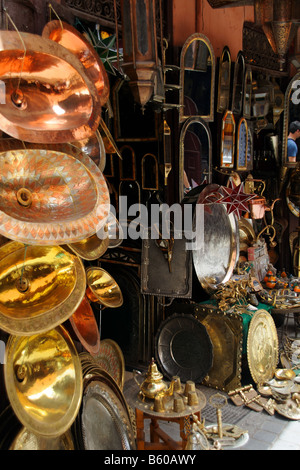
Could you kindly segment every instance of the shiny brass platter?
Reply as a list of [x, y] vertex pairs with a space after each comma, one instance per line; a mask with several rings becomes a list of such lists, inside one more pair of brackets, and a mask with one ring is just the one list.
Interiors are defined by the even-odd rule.
[[110, 90], [109, 80], [103, 63], [93, 47], [78, 30], [69, 24], [63, 21], [53, 20], [46, 24], [42, 32], [42, 37], [52, 40], [69, 50], [71, 52], [80, 60], [84, 67], [87, 75], [94, 84], [100, 99], [101, 106], [104, 106], [109, 98]]
[[11, 334], [20, 335], [30, 335], [44, 332], [57, 326], [69, 318], [79, 305], [84, 297], [86, 284], [85, 271], [82, 261], [76, 256], [69, 253], [59, 246], [32, 246], [17, 242], [11, 241], [0, 247], [0, 328]]
[[107, 307], [114, 308], [120, 307], [123, 303], [123, 296], [121, 291], [118, 285], [111, 275], [106, 271], [102, 268], [98, 267], [90, 267], [86, 269], [87, 286], [86, 294], [91, 301], [99, 303]]
[[16, 415], [24, 427], [35, 434], [51, 437], [58, 437], [65, 433], [70, 427], [75, 419], [81, 404], [83, 386], [82, 371], [79, 357], [75, 347], [68, 333], [61, 325], [45, 333], [29, 336], [10, 336], [6, 348], [4, 372], [5, 386], [10, 403]]
[[273, 378], [277, 367], [279, 354], [278, 347], [278, 337], [276, 327], [272, 316], [265, 310], [262, 309], [255, 312], [250, 322], [247, 340], [247, 355], [248, 363], [251, 375], [255, 383], [261, 385]]
[[49, 438], [34, 434], [34, 433], [23, 427], [17, 435], [11, 445], [9, 450], [48, 450], [75, 450], [74, 444], [71, 432], [69, 430], [61, 436], [53, 438]]
[[[67, 245], [72, 251], [85, 260], [95, 260], [101, 257], [106, 251], [109, 246], [109, 239], [108, 235], [104, 238], [100, 239], [96, 233], [90, 237], [86, 239]], [[103, 228], [108, 232], [107, 231], [106, 227]]]
[[69, 146], [65, 146], [66, 152], [42, 148], [29, 148], [0, 152], [0, 233], [7, 238], [23, 242], [27, 244], [52, 245], [75, 243], [90, 237], [105, 225], [109, 212], [110, 199], [108, 189], [103, 174], [89, 157], [75, 148], [71, 151]]
[[94, 356], [99, 354], [100, 348], [100, 334], [98, 326], [92, 309], [90, 304], [88, 300], [85, 295], [79, 306], [73, 314], [69, 319], [73, 329], [79, 340], [84, 347], [90, 354]]
[[60, 142], [70, 142], [84, 139], [94, 133], [99, 126], [101, 111], [101, 105], [97, 89], [93, 81], [86, 75], [85, 70], [80, 60], [66, 48], [51, 40], [34, 34], [3, 30], [0, 34], [0, 81], [4, 86], [5, 94], [0, 105], [0, 128], [8, 135], [27, 142], [49, 143]]

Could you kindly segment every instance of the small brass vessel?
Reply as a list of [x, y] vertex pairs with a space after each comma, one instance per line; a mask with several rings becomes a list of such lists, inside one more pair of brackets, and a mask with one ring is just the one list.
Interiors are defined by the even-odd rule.
[[163, 381], [163, 375], [159, 372], [156, 363], [152, 357], [145, 380], [140, 384], [136, 377], [136, 370], [133, 376], [140, 389], [139, 393], [142, 398], [143, 399], [147, 398], [152, 400], [158, 395], [163, 396], [167, 395], [169, 391], [174, 387], [174, 383], [172, 383], [172, 387], [168, 387], [167, 383]]

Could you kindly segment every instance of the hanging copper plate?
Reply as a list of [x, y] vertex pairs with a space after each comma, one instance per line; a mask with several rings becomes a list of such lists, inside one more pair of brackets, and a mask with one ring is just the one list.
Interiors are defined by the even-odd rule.
[[11, 334], [22, 335], [29, 335], [43, 332], [55, 327], [69, 318], [79, 305], [85, 295], [85, 272], [84, 267], [80, 259], [74, 255], [69, 253], [59, 246], [27, 246], [21, 243], [12, 241], [0, 247], [0, 327], [5, 331]]
[[84, 297], [80, 305], [69, 319], [74, 331], [81, 343], [88, 352], [93, 356], [98, 355], [100, 350], [100, 334], [99, 330], [93, 311], [87, 298]]
[[0, 77], [3, 93], [0, 103], [0, 128], [8, 135], [27, 142], [47, 143], [62, 142], [70, 142], [84, 139], [96, 132], [100, 122], [101, 106], [97, 89], [92, 80], [85, 74], [85, 69], [80, 61], [75, 55], [59, 44], [51, 40], [29, 33], [18, 33], [14, 31], [0, 31]]
[[9, 400], [16, 415], [23, 425], [35, 434], [52, 437], [59, 437], [68, 430], [75, 419], [80, 407], [82, 396], [83, 384], [80, 360], [74, 345], [64, 327], [60, 326], [42, 334], [28, 336], [10, 336], [6, 348], [6, 359], [4, 369], [5, 384]]
[[112, 276], [108, 272], [103, 269], [99, 267], [91, 267], [86, 269], [87, 286], [86, 294], [91, 301], [94, 302], [100, 303], [106, 307], [115, 308], [120, 307], [123, 303], [123, 296], [121, 291], [118, 285]]
[[[10, 239], [21, 241], [27, 244], [50, 245], [74, 243], [94, 235], [105, 223], [109, 213], [109, 192], [103, 175], [98, 168], [88, 156], [74, 148], [72, 153], [64, 153], [56, 150], [31, 148], [0, 152], [0, 234]], [[66, 145], [66, 150], [69, 151], [70, 147]]]
[[63, 21], [53, 20], [46, 24], [42, 32], [42, 37], [52, 40], [64, 47], [74, 54], [81, 62], [85, 69], [86, 74], [95, 85], [100, 100], [101, 106], [105, 105], [109, 97], [110, 89], [108, 76], [103, 63], [93, 47], [78, 30]]
[[278, 345], [278, 337], [276, 327], [273, 319], [270, 313], [262, 309], [255, 312], [250, 322], [247, 340], [247, 355], [248, 363], [251, 375], [255, 383], [259, 385], [262, 385], [274, 377], [275, 371], [277, 367], [279, 354]]

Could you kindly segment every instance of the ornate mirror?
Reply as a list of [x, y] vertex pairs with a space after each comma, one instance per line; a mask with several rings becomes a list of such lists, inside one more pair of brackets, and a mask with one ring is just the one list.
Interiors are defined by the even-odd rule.
[[237, 142], [236, 165], [236, 169], [239, 171], [243, 171], [247, 170], [247, 166], [248, 144], [248, 125], [246, 120], [243, 116], [239, 121], [237, 133]]
[[252, 127], [248, 122], [248, 133], [247, 152], [247, 170], [249, 171], [253, 170], [253, 132]]
[[233, 90], [232, 103], [232, 109], [233, 113], [242, 114], [243, 96], [244, 87], [245, 65], [245, 61], [244, 56], [242, 51], [239, 51], [236, 60], [234, 68]]
[[181, 201], [186, 193], [191, 189], [202, 184], [204, 181], [209, 184], [211, 183], [212, 163], [212, 142], [210, 130], [207, 124], [199, 117], [194, 117], [188, 118], [181, 129], [180, 138], [179, 161], [179, 199]]
[[224, 115], [222, 122], [221, 147], [221, 168], [233, 168], [234, 166], [235, 137], [235, 121], [233, 113], [231, 111], [227, 110]]
[[244, 88], [243, 105], [243, 116], [248, 119], [251, 119], [252, 99], [252, 79], [253, 81], [252, 75], [252, 71], [251, 67], [247, 67], [245, 74]]
[[229, 107], [230, 92], [231, 74], [231, 57], [229, 47], [225, 46], [222, 52], [222, 55], [220, 59], [219, 69], [218, 86], [217, 112], [224, 113]]
[[[287, 143], [289, 131], [289, 124], [294, 121], [300, 121], [300, 72], [298, 72], [291, 80], [289, 83], [285, 93], [284, 113], [283, 136], [283, 140], [282, 161], [285, 166], [292, 167], [296, 166], [296, 163], [288, 162], [287, 149]], [[298, 148], [298, 160], [300, 155], [300, 138], [297, 142]]]
[[180, 109], [179, 111], [180, 123], [191, 116], [200, 117], [205, 121], [212, 122], [214, 119], [214, 105], [215, 71], [215, 58], [212, 46], [207, 37], [199, 33], [195, 33], [187, 39], [181, 51], [180, 64]]

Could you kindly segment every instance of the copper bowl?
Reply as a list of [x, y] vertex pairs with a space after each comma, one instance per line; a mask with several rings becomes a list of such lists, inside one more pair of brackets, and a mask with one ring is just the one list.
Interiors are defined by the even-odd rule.
[[108, 76], [103, 63], [93, 47], [77, 29], [62, 21], [54, 20], [47, 23], [44, 28], [42, 33], [42, 37], [52, 40], [69, 50], [71, 52], [80, 60], [84, 67], [87, 75], [94, 84], [100, 99], [101, 106], [105, 105], [109, 97], [110, 89]]
[[30, 336], [10, 336], [6, 346], [6, 353], [4, 371], [5, 386], [10, 403], [18, 419], [28, 430], [38, 435], [53, 437], [60, 436], [70, 428], [78, 413], [82, 398], [83, 382], [80, 358], [70, 337], [67, 332], [62, 326], [58, 327], [44, 333]]
[[0, 247], [0, 328], [11, 334], [22, 335], [29, 335], [43, 332], [55, 327], [68, 319], [80, 304], [85, 294], [86, 282], [85, 272], [83, 264], [77, 256], [69, 253], [59, 246], [26, 246], [21, 243], [12, 241]]
[[34, 149], [22, 149], [4, 152], [0, 152], [0, 234], [8, 238], [29, 244], [44, 245], [69, 244], [88, 238], [96, 233], [106, 222], [109, 212], [110, 203], [108, 189], [102, 173], [89, 157], [83, 153], [71, 154], [60, 152], [53, 150], [32, 148]]
[[120, 307], [123, 303], [123, 296], [119, 286], [110, 274], [102, 268], [98, 267], [90, 267], [86, 269], [87, 288], [86, 293], [87, 297], [93, 302], [98, 302], [106, 307], [115, 308]]
[[0, 129], [10, 136], [28, 142], [45, 143], [70, 142], [84, 139], [96, 132], [100, 122], [101, 114], [101, 106], [98, 93], [94, 83], [86, 74], [81, 61], [72, 53], [58, 43], [34, 34], [2, 30], [0, 34], [0, 80], [1, 85], [0, 116]]
[[86, 295], [77, 309], [74, 313], [69, 320], [76, 335], [80, 342], [83, 346], [92, 356], [96, 356], [100, 350], [100, 334], [99, 330], [93, 311], [89, 302]]

